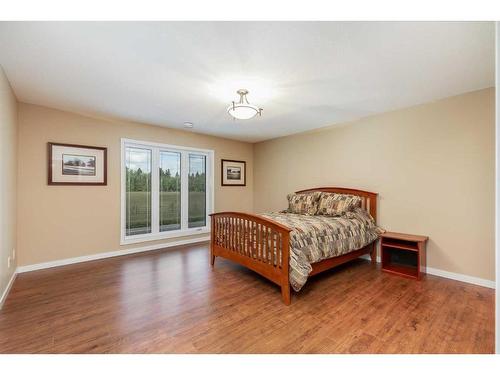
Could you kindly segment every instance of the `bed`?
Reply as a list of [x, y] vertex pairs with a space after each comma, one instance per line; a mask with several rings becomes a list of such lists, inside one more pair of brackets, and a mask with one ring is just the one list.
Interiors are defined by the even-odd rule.
[[216, 257], [223, 257], [247, 267], [280, 286], [283, 302], [289, 306], [291, 302], [291, 288], [299, 292], [309, 277], [369, 253], [373, 264], [376, 260], [376, 250], [375, 243], [380, 232], [375, 223], [377, 215], [377, 193], [347, 188], [324, 187], [297, 191], [296, 195], [319, 192], [354, 195], [361, 198], [359, 208], [340, 217], [314, 216], [301, 215], [285, 212], [279, 212], [256, 215], [239, 212], [223, 212], [211, 214], [211, 229], [210, 263], [214, 267]]

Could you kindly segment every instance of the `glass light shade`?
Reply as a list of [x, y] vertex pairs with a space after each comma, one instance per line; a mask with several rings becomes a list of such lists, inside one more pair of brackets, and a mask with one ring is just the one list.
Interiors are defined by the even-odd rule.
[[257, 115], [260, 111], [261, 110], [257, 107], [249, 104], [237, 104], [235, 103], [234, 105], [230, 105], [227, 110], [228, 113], [233, 117], [237, 119], [244, 120], [250, 119]]

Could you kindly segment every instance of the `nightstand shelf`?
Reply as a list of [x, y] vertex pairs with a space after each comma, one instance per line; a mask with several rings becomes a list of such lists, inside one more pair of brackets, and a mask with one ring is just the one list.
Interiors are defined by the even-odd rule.
[[417, 267], [403, 265], [393, 264], [387, 264], [383, 269], [384, 272], [395, 274], [400, 276], [418, 279], [418, 274]]
[[418, 248], [413, 247], [411, 246], [405, 245], [401, 245], [389, 243], [385, 243], [384, 246], [386, 247], [390, 247], [399, 249], [403, 249], [405, 250], [418, 252]]
[[380, 236], [381, 240], [382, 271], [393, 274], [409, 278], [420, 280], [421, 276], [425, 269], [426, 260], [425, 251], [425, 247], [428, 237], [424, 236], [413, 235], [390, 232], [386, 232]]

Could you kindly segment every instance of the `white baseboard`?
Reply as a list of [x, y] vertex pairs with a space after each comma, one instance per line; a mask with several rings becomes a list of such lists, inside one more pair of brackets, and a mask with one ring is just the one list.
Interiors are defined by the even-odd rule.
[[[481, 286], [493, 289], [495, 289], [495, 281], [484, 279], [463, 274], [456, 273], [434, 268], [430, 267], [426, 267], [426, 273], [437, 276], [455, 280], [463, 282]], [[360, 258], [362, 258], [370, 260], [369, 255], [364, 255]], [[379, 263], [382, 261], [378, 255], [377, 258], [377, 262]]]
[[433, 275], [447, 278], [459, 281], [477, 285], [490, 288], [494, 290], [496, 286], [494, 281], [489, 280], [462, 274], [455, 273], [443, 270], [430, 267], [426, 267], [426, 273]]
[[0, 299], [0, 309], [2, 308], [5, 301], [6, 300], [12, 286], [17, 275], [17, 271], [15, 271], [12, 275], [5, 289], [2, 294], [1, 298]]
[[94, 255], [83, 256], [35, 264], [17, 267], [16, 273], [21, 273], [44, 269], [49, 268], [78, 263], [125, 255], [161, 249], [171, 247], [209, 241], [211, 236], [205, 236], [194, 239], [188, 239], [140, 247], [120, 250], [109, 252], [93, 254]]

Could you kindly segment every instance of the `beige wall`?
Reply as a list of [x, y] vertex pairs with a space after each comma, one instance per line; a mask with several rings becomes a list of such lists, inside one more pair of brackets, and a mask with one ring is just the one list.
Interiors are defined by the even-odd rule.
[[[213, 149], [215, 153], [215, 207], [216, 211], [231, 210], [251, 211], [253, 207], [253, 148], [251, 144], [177, 130], [129, 122], [97, 119], [29, 104], [19, 103], [19, 149], [18, 230], [19, 266], [135, 247], [147, 246], [169, 241], [152, 241], [126, 246], [120, 246], [120, 138], [127, 138], [185, 146]], [[47, 145], [48, 141], [108, 147], [108, 186], [47, 186]], [[220, 187], [220, 162], [221, 158], [247, 160], [247, 187]]]
[[486, 89], [406, 109], [369, 117], [343, 126], [285, 137], [256, 144], [254, 148], [254, 211], [259, 212], [286, 208], [286, 194], [300, 189], [321, 186], [336, 186], [357, 188], [380, 193], [378, 223], [387, 230], [429, 235], [430, 239], [428, 246], [428, 267], [494, 280], [495, 276], [494, 229], [494, 140], [495, 104], [494, 89]]
[[8, 266], [8, 256], [13, 257], [13, 251], [16, 247], [16, 187], [17, 165], [16, 154], [17, 156], [17, 102], [9, 83], [1, 67], [0, 68], [0, 170], [2, 173], [0, 180], [0, 297], [2, 296], [14, 272], [16, 265], [16, 260], [13, 259], [10, 269]]
[[[28, 104], [19, 103], [18, 238], [18, 262], [20, 266], [153, 244], [157, 241], [120, 247], [120, 137], [211, 149], [215, 149], [215, 209], [259, 212], [280, 209], [286, 206], [286, 193], [300, 189], [323, 185], [355, 187], [380, 193], [378, 223], [388, 230], [429, 235], [428, 267], [494, 280], [494, 89], [487, 89], [423, 105], [370, 117], [339, 127], [333, 127], [259, 143], [255, 145], [187, 132], [135, 123], [97, 119]], [[108, 146], [108, 187], [87, 187], [47, 186], [46, 145], [48, 141]], [[247, 187], [220, 187], [220, 158], [247, 160]]]

